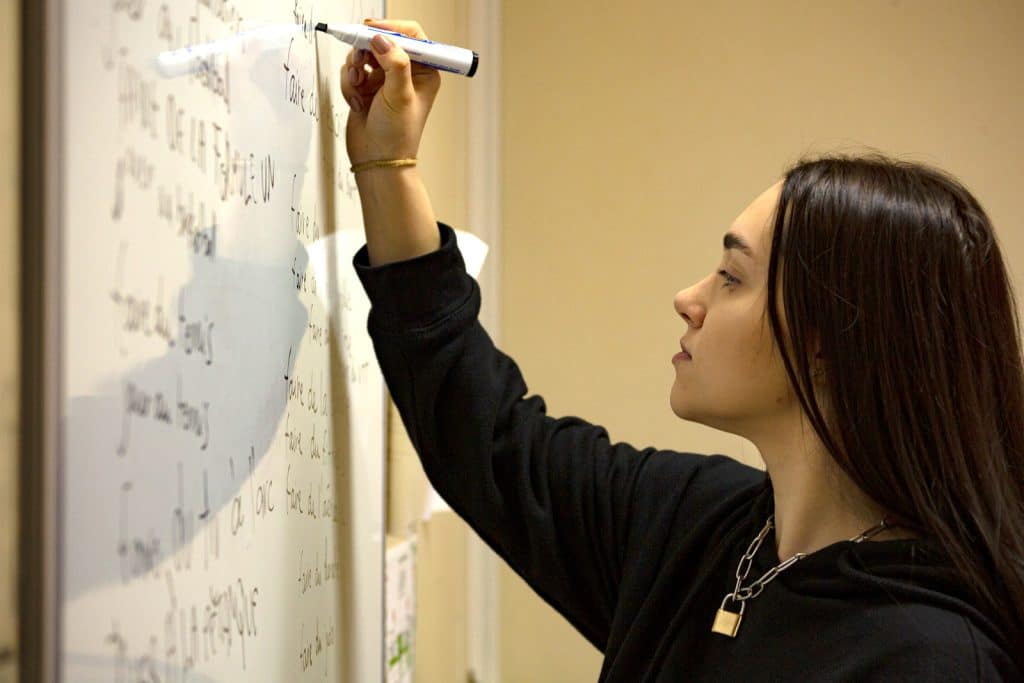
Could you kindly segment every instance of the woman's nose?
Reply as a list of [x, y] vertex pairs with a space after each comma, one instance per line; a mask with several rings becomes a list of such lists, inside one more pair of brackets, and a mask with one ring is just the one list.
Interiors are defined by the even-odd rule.
[[698, 295], [699, 289], [697, 285], [694, 285], [677, 293], [674, 299], [674, 307], [677, 312], [687, 323], [691, 328], [695, 327], [699, 328], [703, 322], [705, 311], [703, 304], [701, 304]]

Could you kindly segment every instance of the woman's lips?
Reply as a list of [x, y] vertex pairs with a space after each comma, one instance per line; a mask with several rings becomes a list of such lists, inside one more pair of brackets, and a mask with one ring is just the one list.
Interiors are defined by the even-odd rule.
[[682, 338], [680, 338], [679, 343], [681, 351], [675, 355], [672, 359], [673, 364], [679, 360], [692, 360], [692, 357], [688, 351], [684, 343]]

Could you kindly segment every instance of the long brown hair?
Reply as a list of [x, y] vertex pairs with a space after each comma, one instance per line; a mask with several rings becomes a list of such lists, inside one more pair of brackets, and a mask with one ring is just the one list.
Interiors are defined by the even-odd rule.
[[[768, 316], [790, 380], [812, 426], [838, 466], [874, 501], [943, 549], [982, 612], [1000, 626], [1007, 647], [1024, 649], [1024, 386], [1019, 320], [1011, 285], [991, 223], [979, 203], [959, 181], [935, 168], [875, 155], [801, 160], [786, 173], [774, 227], [768, 277]], [[816, 361], [827, 379], [816, 389], [811, 377]], [[785, 313], [785, 331], [780, 321], [779, 300]]]

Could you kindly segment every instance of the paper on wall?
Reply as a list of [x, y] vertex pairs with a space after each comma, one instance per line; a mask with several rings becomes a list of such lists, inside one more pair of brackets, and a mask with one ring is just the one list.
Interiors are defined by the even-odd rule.
[[385, 563], [385, 658], [387, 683], [412, 683], [414, 675], [415, 643], [415, 570], [416, 536], [412, 535], [405, 540], [396, 541], [387, 548]]
[[489, 250], [488, 245], [479, 238], [471, 233], [456, 230], [457, 242], [465, 263], [467, 272], [475, 278], [478, 278]]

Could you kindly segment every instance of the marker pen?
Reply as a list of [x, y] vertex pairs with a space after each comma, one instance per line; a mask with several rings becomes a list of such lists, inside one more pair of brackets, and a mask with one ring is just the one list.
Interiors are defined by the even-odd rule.
[[405, 51], [412, 61], [441, 70], [471, 77], [475, 74], [480, 59], [477, 53], [468, 49], [430, 41], [413, 38], [400, 33], [358, 24], [348, 24], [328, 25], [324, 23], [318, 23], [315, 30], [324, 32], [358, 49], [371, 50], [370, 41], [375, 34], [384, 34]]

